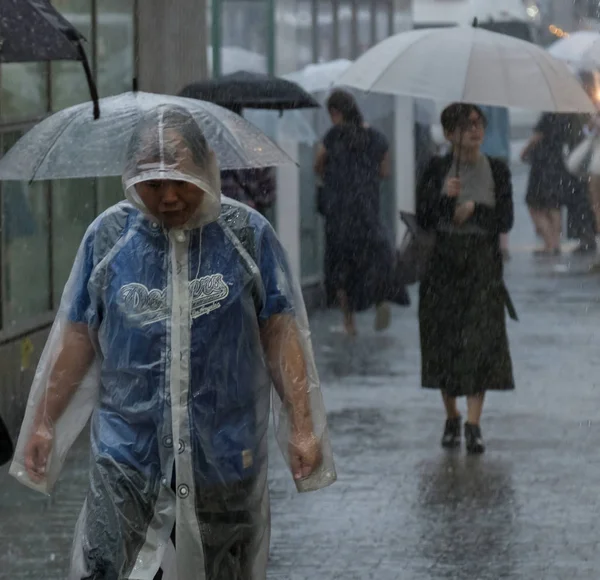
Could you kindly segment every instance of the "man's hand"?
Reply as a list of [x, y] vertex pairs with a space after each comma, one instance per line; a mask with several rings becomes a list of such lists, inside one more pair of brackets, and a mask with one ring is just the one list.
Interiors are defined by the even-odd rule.
[[454, 223], [459, 226], [461, 226], [472, 217], [475, 209], [475, 203], [472, 201], [468, 201], [458, 206], [455, 211], [454, 218]]
[[452, 177], [448, 177], [446, 184], [447, 193], [448, 197], [453, 198], [458, 198], [461, 192], [461, 183], [460, 178]]
[[289, 454], [293, 478], [297, 481], [308, 477], [319, 468], [323, 460], [321, 443], [314, 433], [293, 432], [290, 439], [289, 446]]
[[54, 434], [52, 429], [42, 425], [34, 429], [25, 448], [25, 467], [28, 474], [32, 481], [36, 483], [40, 483], [46, 478], [48, 461], [52, 450], [54, 438]]

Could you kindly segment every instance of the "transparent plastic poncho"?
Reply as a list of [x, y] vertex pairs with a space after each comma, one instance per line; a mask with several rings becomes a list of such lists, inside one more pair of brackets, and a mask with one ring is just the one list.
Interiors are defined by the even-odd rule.
[[[90, 487], [76, 528], [70, 578], [151, 579], [170, 558], [178, 580], [265, 578], [269, 539], [269, 515], [267, 477], [267, 437], [269, 410], [273, 407], [276, 436], [299, 491], [317, 490], [334, 482], [336, 478], [320, 387], [312, 352], [307, 317], [299, 285], [291, 277], [285, 254], [270, 224], [255, 211], [220, 196], [218, 163], [196, 124], [186, 111], [162, 106], [144, 117], [131, 140], [123, 182], [127, 200], [106, 211], [90, 226], [82, 242], [34, 380], [11, 471], [25, 486], [50, 494], [72, 444], [91, 417], [91, 450]], [[204, 192], [200, 205], [184, 226], [170, 229], [150, 213], [138, 192], [141, 184], [164, 180], [191, 183]], [[175, 544], [175, 558], [168, 556]]]

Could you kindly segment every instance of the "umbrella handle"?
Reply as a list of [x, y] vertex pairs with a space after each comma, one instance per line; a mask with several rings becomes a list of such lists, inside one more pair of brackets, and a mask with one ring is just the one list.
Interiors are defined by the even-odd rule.
[[99, 96], [98, 92], [89, 63], [87, 56], [83, 47], [81, 41], [77, 41], [77, 46], [81, 62], [82, 62], [89, 88], [91, 97], [93, 102], [94, 112], [94, 119], [97, 120], [100, 116]]
[[459, 144], [457, 153], [456, 158], [456, 172], [455, 177], [459, 179], [459, 174], [460, 160], [464, 133], [463, 132], [461, 128], [461, 131], [459, 139]]

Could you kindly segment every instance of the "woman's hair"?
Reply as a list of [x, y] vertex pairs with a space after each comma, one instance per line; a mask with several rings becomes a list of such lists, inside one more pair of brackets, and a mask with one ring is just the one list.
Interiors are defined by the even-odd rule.
[[332, 92], [327, 101], [327, 107], [329, 111], [336, 111], [341, 114], [343, 121], [339, 128], [340, 134], [340, 139], [344, 141], [350, 149], [357, 150], [364, 150], [368, 145], [369, 133], [364, 126], [364, 119], [355, 99], [350, 93], [339, 89]]
[[172, 164], [177, 163], [181, 145], [173, 140], [164, 139], [165, 131], [174, 131], [181, 139], [191, 154], [195, 165], [201, 167], [205, 166], [210, 155], [210, 148], [206, 139], [198, 124], [189, 111], [182, 107], [171, 105], [163, 105], [144, 114], [136, 126], [130, 142], [127, 154], [127, 159], [136, 163], [149, 163], [164, 159], [165, 163]]
[[487, 124], [487, 120], [481, 108], [474, 104], [462, 103], [453, 103], [444, 109], [441, 115], [441, 122], [443, 130], [447, 133], [453, 133], [457, 128], [464, 127], [468, 124], [470, 117], [473, 112], [476, 112], [483, 122], [485, 127]]
[[345, 91], [338, 89], [333, 91], [330, 95], [327, 101], [327, 107], [329, 111], [335, 110], [341, 114], [345, 123], [362, 127], [364, 120], [360, 110], [353, 95]]

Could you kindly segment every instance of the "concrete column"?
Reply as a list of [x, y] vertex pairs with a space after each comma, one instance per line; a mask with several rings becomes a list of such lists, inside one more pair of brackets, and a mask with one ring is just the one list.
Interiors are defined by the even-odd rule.
[[208, 41], [206, 0], [143, 0], [138, 3], [137, 23], [138, 27], [138, 75], [139, 89], [148, 92], [171, 94], [176, 94], [187, 84], [205, 78], [207, 74], [207, 64], [206, 49]]
[[[396, 211], [402, 210], [413, 213], [416, 209], [415, 188], [415, 169], [414, 98], [398, 96], [395, 100], [395, 126], [394, 130], [395, 142], [394, 158], [396, 167], [395, 177], [396, 181], [395, 187], [396, 191]], [[394, 32], [399, 33], [412, 28], [414, 6], [412, 0], [394, 0], [395, 15]], [[401, 242], [405, 233], [406, 227], [402, 221], [398, 218], [396, 232], [397, 245]]]
[[[294, 163], [277, 168], [278, 195], [276, 209], [276, 222], [278, 235], [288, 255], [292, 272], [296, 279], [300, 280], [301, 232], [300, 225], [300, 200], [299, 169]], [[287, 24], [283, 16], [287, 14], [294, 14], [297, 10], [297, 0], [276, 0], [275, 5], [277, 10], [275, 31], [276, 63], [276, 75], [282, 75], [297, 70], [296, 38], [297, 30], [291, 25]], [[280, 139], [278, 144], [294, 159], [298, 158], [298, 146], [296, 142], [284, 141]]]
[[[415, 150], [414, 127], [414, 100], [410, 97], [395, 97], [395, 149], [394, 153], [395, 171], [396, 210], [414, 213], [415, 209]], [[396, 233], [396, 242], [400, 244], [405, 232], [405, 227], [398, 217]]]

